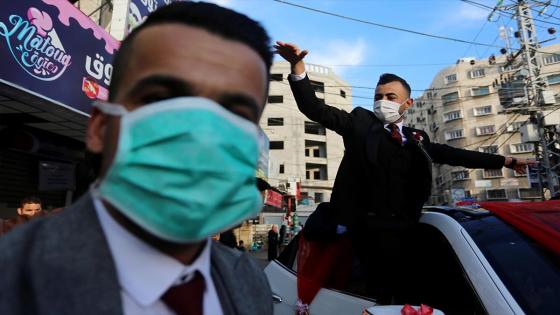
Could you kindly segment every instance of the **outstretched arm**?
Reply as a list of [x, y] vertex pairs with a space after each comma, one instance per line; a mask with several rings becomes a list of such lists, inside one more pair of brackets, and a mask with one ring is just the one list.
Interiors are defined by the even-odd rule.
[[341, 135], [347, 134], [352, 129], [352, 118], [350, 114], [338, 108], [327, 105], [322, 101], [316, 97], [315, 92], [309, 80], [305, 74], [305, 65], [303, 59], [308, 53], [306, 50], [301, 51], [296, 45], [277, 41], [274, 47], [277, 53], [290, 63], [291, 67], [291, 75], [289, 79], [290, 85], [299, 109], [306, 117], [313, 121], [317, 122]]
[[446, 145], [435, 143], [430, 143], [427, 150], [434, 163], [445, 164], [456, 166], [462, 166], [468, 168], [497, 169], [504, 167], [510, 168], [522, 174], [526, 173], [526, 166], [536, 164], [536, 161], [530, 159], [506, 157], [501, 155], [490, 154], [456, 148]]

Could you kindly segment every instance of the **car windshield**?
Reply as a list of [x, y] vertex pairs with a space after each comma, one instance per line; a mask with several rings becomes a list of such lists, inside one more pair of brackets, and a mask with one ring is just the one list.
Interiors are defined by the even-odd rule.
[[553, 254], [509, 225], [494, 216], [490, 216], [481, 219], [468, 221], [461, 223], [476, 243], [495, 271], [518, 303], [527, 314], [557, 314], [560, 309], [560, 256]]

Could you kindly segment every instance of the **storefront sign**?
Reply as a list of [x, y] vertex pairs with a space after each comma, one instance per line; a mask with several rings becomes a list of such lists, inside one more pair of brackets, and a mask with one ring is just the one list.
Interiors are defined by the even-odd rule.
[[39, 191], [56, 191], [75, 190], [75, 167], [73, 164], [52, 162], [48, 161], [39, 161]]
[[492, 181], [490, 180], [476, 180], [475, 183], [475, 187], [478, 188], [491, 188], [492, 186]]
[[519, 185], [519, 180], [515, 178], [506, 178], [500, 180], [500, 186], [505, 187], [518, 187]]
[[65, 106], [89, 114], [91, 101], [95, 99], [106, 99], [112, 72], [111, 62], [114, 54], [119, 46], [119, 42], [82, 12], [66, 0], [28, 0], [24, 1], [0, 1], [0, 59], [2, 63], [0, 70], [0, 81], [13, 86], [39, 95]]
[[282, 195], [279, 193], [275, 191], [271, 190], [267, 190], [266, 193], [265, 205], [270, 205], [278, 208], [282, 208]]
[[130, 31], [142, 23], [146, 19], [149, 14], [153, 12], [160, 7], [164, 6], [177, 1], [183, 1], [181, 0], [131, 0], [129, 5], [128, 24], [128, 30]]

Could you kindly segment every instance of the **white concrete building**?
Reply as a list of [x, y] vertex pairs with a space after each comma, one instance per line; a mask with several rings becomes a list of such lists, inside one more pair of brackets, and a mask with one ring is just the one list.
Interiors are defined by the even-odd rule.
[[[460, 148], [517, 157], [534, 157], [534, 147], [532, 143], [523, 143], [519, 131], [520, 126], [528, 120], [528, 116], [504, 112], [508, 107], [523, 106], [524, 102], [523, 73], [517, 72], [515, 66], [506, 67], [506, 56], [497, 56], [492, 64], [489, 59], [476, 60], [472, 58], [461, 58], [456, 65], [442, 69], [434, 78], [430, 86], [416, 101], [415, 105], [408, 111], [406, 119], [409, 126], [425, 130], [429, 135], [432, 141]], [[479, 200], [505, 200], [532, 199], [540, 197], [540, 191], [535, 183], [531, 186], [528, 176], [515, 173], [510, 169], [492, 170], [468, 170], [461, 167], [452, 167], [445, 165], [434, 165], [434, 178], [431, 204], [444, 204], [452, 202], [453, 194], [456, 198], [467, 197], [475, 197]], [[560, 55], [542, 54], [541, 61], [543, 66], [541, 72], [547, 79], [549, 86], [544, 94], [548, 105], [559, 104], [560, 80]], [[560, 44], [541, 48], [542, 51], [560, 53]]]
[[[287, 79], [290, 69], [289, 63], [279, 62], [273, 65], [271, 72], [271, 81], [268, 102], [262, 117], [260, 124], [270, 140], [270, 159], [269, 180], [272, 185], [294, 194], [296, 189], [296, 183], [300, 183], [302, 198], [316, 202], [329, 201], [336, 174], [344, 153], [344, 148], [341, 136], [306, 118], [298, 109]], [[351, 89], [348, 84], [333, 73], [332, 69], [317, 65], [307, 64], [307, 72], [314, 85], [317, 97], [324, 99], [326, 104], [337, 107], [348, 112], [352, 109]]]

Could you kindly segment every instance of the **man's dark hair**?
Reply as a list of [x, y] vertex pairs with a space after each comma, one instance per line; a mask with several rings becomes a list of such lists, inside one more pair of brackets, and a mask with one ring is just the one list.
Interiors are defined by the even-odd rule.
[[173, 23], [179, 23], [189, 26], [198, 27], [227, 39], [240, 42], [247, 45], [260, 55], [267, 67], [267, 76], [272, 64], [273, 54], [270, 47], [270, 39], [264, 28], [257, 22], [244, 15], [231, 10], [211, 3], [183, 1], [181, 2], [175, 2], [161, 8], [150, 14], [146, 20], [129, 34], [122, 42], [119, 51], [117, 52], [113, 62], [113, 68], [112, 81], [109, 88], [109, 99], [113, 100], [126, 70], [132, 51], [132, 43], [139, 32], [148, 27], [155, 25]]
[[26, 204], [42, 204], [41, 199], [35, 196], [28, 196], [24, 198], [23, 198], [20, 203], [20, 208], [21, 208]]
[[379, 85], [383, 85], [391, 82], [395, 82], [395, 81], [399, 82], [404, 86], [408, 93], [409, 98], [411, 93], [411, 88], [407, 81], [400, 77], [394, 74], [389, 73], [385, 73], [380, 76], [378, 83], [376, 84]]
[[257, 187], [260, 192], [261, 190], [261, 192], [272, 188], [269, 183], [264, 180], [260, 178], [256, 178], [257, 183]]

